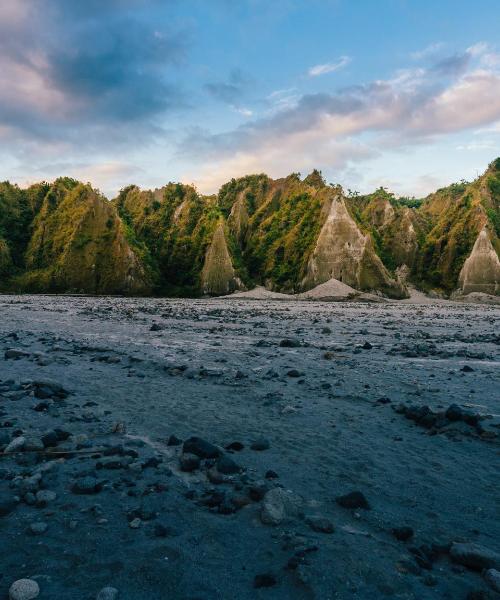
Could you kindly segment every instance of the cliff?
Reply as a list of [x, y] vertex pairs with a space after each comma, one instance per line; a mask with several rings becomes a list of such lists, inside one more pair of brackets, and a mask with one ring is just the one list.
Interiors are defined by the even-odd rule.
[[68, 178], [60, 178], [52, 184], [42, 183], [22, 189], [7, 182], [0, 183], [0, 289], [5, 290], [174, 295], [185, 296], [216, 295], [261, 284], [276, 292], [299, 293], [333, 279], [357, 289], [396, 298], [407, 297], [406, 284], [448, 295], [459, 288], [464, 291], [487, 290], [498, 295], [498, 254], [500, 250], [500, 159], [496, 159], [476, 181], [458, 183], [438, 190], [424, 199], [397, 198], [382, 187], [370, 195], [345, 194], [340, 186], [328, 184], [317, 170], [302, 179], [297, 172], [275, 181], [262, 173], [234, 179], [223, 185], [217, 195], [204, 196], [191, 186], [173, 182], [154, 190], [142, 190], [133, 185], [123, 189], [111, 203], [92, 187]]

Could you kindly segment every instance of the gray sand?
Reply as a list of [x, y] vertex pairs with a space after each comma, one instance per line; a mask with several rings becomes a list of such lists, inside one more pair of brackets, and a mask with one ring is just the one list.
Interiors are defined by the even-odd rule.
[[[73, 435], [53, 449], [80, 451], [63, 458], [28, 452], [0, 457], [0, 492], [21, 500], [9, 514], [1, 517], [0, 597], [5, 597], [12, 581], [26, 576], [38, 580], [42, 599], [93, 599], [104, 585], [116, 587], [123, 599], [373, 599], [465, 599], [470, 591], [490, 589], [481, 574], [451, 562], [447, 546], [454, 541], [474, 542], [500, 553], [499, 432], [500, 307], [450, 303], [386, 304], [204, 300], [137, 299], [35, 296], [0, 296], [0, 435], [33, 437], [60, 427]], [[230, 496], [260, 485], [282, 486], [303, 498], [302, 512], [275, 526], [262, 523], [259, 499], [228, 515], [205, 505], [212, 488]], [[245, 448], [230, 455], [245, 471], [220, 485], [207, 482], [206, 467], [189, 474], [178, 471], [181, 446], [166, 446], [172, 433], [184, 441], [195, 434], [221, 447], [238, 440]], [[480, 427], [449, 421], [443, 429], [422, 427], [393, 409], [400, 404], [427, 406], [438, 413], [453, 404], [481, 416]], [[42, 401], [32, 395], [37, 380], [54, 380], [70, 392], [66, 399], [50, 398], [46, 410], [32, 410]], [[51, 464], [36, 487], [58, 493], [46, 506], [30, 503], [29, 476]], [[334, 498], [353, 491], [362, 491], [372, 510], [343, 508]], [[103, 489], [92, 495], [75, 494], [73, 484], [85, 476], [95, 476]], [[309, 524], [317, 515], [333, 523], [334, 533], [315, 531]], [[255, 575], [272, 574], [277, 582], [270, 588], [254, 588]], [[405, 526], [415, 530], [412, 541], [396, 540], [391, 529]], [[268, 450], [254, 451], [249, 445], [262, 436], [270, 442]], [[25, 350], [26, 357], [2, 359], [6, 349]], [[28, 527], [41, 521], [49, 526], [36, 536]], [[268, 469], [277, 472], [279, 479], [264, 479]], [[421, 549], [436, 544], [432, 559]], [[287, 348], [279, 345], [285, 337], [294, 340]], [[164, 537], [158, 537], [158, 524], [165, 526]]]

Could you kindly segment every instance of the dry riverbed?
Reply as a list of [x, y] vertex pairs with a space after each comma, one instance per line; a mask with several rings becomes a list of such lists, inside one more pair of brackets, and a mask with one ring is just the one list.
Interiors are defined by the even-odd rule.
[[500, 399], [500, 307], [468, 304], [386, 304], [250, 301], [243, 299], [187, 300], [28, 296], [0, 296], [0, 597], [7, 597], [14, 581], [27, 578], [40, 599], [180, 599], [185, 600], [316, 599], [497, 599], [496, 585], [500, 585]]

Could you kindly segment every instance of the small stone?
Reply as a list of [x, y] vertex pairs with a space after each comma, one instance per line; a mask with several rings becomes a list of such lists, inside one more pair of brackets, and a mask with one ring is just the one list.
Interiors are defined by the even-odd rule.
[[217, 460], [216, 465], [218, 471], [223, 474], [229, 475], [238, 473], [242, 470], [240, 466], [229, 457], [227, 456], [222, 456]]
[[140, 518], [135, 518], [129, 523], [129, 527], [133, 529], [137, 529], [141, 526], [142, 522]]
[[287, 372], [287, 376], [292, 378], [296, 378], [300, 377], [301, 374], [300, 373], [297, 369], [292, 369]]
[[181, 444], [182, 444], [182, 440], [180, 439], [176, 436], [172, 434], [169, 438], [167, 442], [167, 446], [177, 446]]
[[462, 409], [457, 405], [456, 404], [452, 404], [447, 409], [445, 414], [446, 418], [450, 421], [459, 421], [462, 419], [463, 413]]
[[413, 529], [410, 527], [403, 526], [403, 527], [392, 528], [392, 533], [397, 540], [402, 541], [407, 541], [413, 537], [414, 533]]
[[53, 491], [49, 490], [41, 490], [36, 493], [36, 501], [39, 506], [45, 506], [53, 501], [57, 498], [57, 494]]
[[330, 534], [334, 532], [334, 527], [331, 521], [325, 517], [317, 516], [312, 516], [307, 518], [306, 517], [306, 522], [313, 531], [318, 532]]
[[95, 477], [91, 476], [85, 476], [74, 483], [72, 487], [72, 491], [77, 494], [88, 495], [97, 493], [101, 490], [102, 486]]
[[184, 442], [183, 447], [183, 452], [186, 453], [194, 454], [204, 459], [217, 458], [221, 455], [221, 451], [216, 446], [201, 438], [194, 436]]
[[279, 476], [276, 472], [272, 470], [268, 470], [265, 474], [265, 478], [268, 479], [275, 479], [279, 478]]
[[369, 510], [370, 506], [363, 493], [359, 491], [354, 491], [345, 495], [337, 497], [336, 500], [337, 504], [345, 508], [353, 509], [357, 509], [361, 508]]
[[11, 586], [9, 590], [9, 596], [10, 600], [32, 600], [38, 597], [40, 592], [39, 586], [37, 582], [31, 579], [21, 579], [14, 582]]
[[244, 448], [244, 444], [238, 441], [234, 441], [227, 445], [226, 445], [225, 449], [230, 451], [234, 451], [238, 452], [243, 450]]
[[260, 502], [264, 497], [268, 490], [267, 486], [263, 485], [254, 485], [249, 488], [248, 492], [250, 497], [252, 501], [256, 502]]
[[7, 349], [4, 354], [4, 356], [5, 360], [12, 359], [18, 359], [31, 356], [30, 355], [30, 353], [24, 350], [20, 349], [10, 348], [12, 349]]
[[31, 523], [29, 527], [30, 531], [33, 535], [40, 535], [46, 532], [48, 528], [48, 527], [47, 523], [43, 522], [34, 522], [36, 523]]
[[461, 369], [462, 372], [473, 372], [474, 370], [473, 368], [468, 365], [464, 365]]
[[49, 431], [41, 437], [41, 440], [45, 448], [52, 447], [56, 447], [59, 442], [59, 438], [56, 431]]
[[10, 453], [17, 452], [21, 451], [24, 447], [26, 442], [26, 438], [23, 436], [19, 436], [15, 438], [6, 446], [6, 447], [4, 451], [6, 453]]
[[253, 587], [257, 589], [260, 588], [264, 588], [273, 587], [277, 582], [276, 577], [271, 573], [260, 574], [255, 576], [254, 580]]
[[258, 439], [251, 443], [251, 444], [250, 448], [255, 451], [264, 451], [269, 449], [270, 447], [270, 442], [265, 438], [258, 438]]
[[119, 592], [116, 588], [107, 586], [109, 587], [102, 588], [97, 595], [96, 600], [115, 600], [118, 598]]
[[484, 574], [484, 579], [490, 586], [495, 591], [500, 593], [500, 571], [496, 569], [488, 569]]
[[281, 347], [292, 348], [296, 348], [301, 346], [301, 344], [299, 340], [290, 338], [285, 338], [280, 341], [279, 346]]
[[474, 570], [491, 569], [500, 569], [500, 554], [478, 544], [472, 543], [453, 543], [450, 550], [450, 555], [453, 561], [466, 567]]
[[200, 465], [200, 457], [194, 454], [189, 453], [185, 453], [180, 456], [179, 461], [181, 471], [186, 472], [192, 472], [198, 469]]
[[274, 488], [265, 494], [261, 511], [261, 520], [264, 524], [273, 525], [278, 525], [291, 519], [299, 515], [303, 504], [302, 498], [290, 490], [286, 490], [282, 488]]
[[373, 348], [372, 344], [367, 341], [366, 340], [362, 346], [363, 349], [368, 350], [372, 349]]
[[68, 396], [68, 391], [63, 388], [63, 386], [56, 382], [47, 380], [42, 380], [33, 382], [34, 392], [35, 397], [44, 400], [50, 398], [54, 398], [63, 399]]

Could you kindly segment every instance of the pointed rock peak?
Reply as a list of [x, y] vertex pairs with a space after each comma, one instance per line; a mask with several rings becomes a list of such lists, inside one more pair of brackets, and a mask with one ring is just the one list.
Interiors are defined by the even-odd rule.
[[363, 290], [379, 289], [395, 297], [405, 297], [405, 291], [401, 285], [393, 279], [373, 249], [370, 236], [362, 233], [348, 211], [341, 193], [336, 191], [332, 198], [328, 215], [319, 235], [314, 249], [307, 265], [302, 283], [304, 289], [308, 289], [332, 279], [336, 279], [356, 289]]
[[469, 256], [466, 260], [459, 275], [459, 286], [463, 294], [467, 294], [473, 292], [480, 292], [493, 295], [500, 295], [500, 261], [496, 252], [491, 242], [489, 234], [487, 229], [484, 227], [479, 233], [472, 250]]
[[225, 235], [225, 225], [223, 219], [220, 219], [216, 227], [210, 244], [206, 253], [203, 269], [201, 275], [201, 286], [204, 294], [215, 295], [223, 295], [231, 292], [237, 289], [242, 289], [243, 285], [237, 276], [234, 270]]
[[320, 170], [314, 169], [310, 174], [305, 177], [304, 182], [305, 184], [315, 188], [320, 189], [326, 187], [326, 182]]

